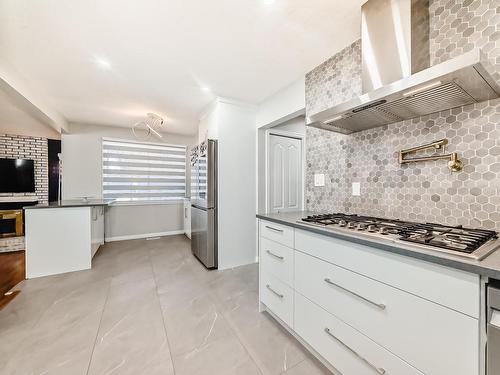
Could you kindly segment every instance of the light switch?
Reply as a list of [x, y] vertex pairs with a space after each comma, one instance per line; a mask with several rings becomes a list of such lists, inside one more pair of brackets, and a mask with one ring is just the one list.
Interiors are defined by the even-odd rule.
[[325, 186], [325, 175], [323, 174], [314, 174], [314, 186], [318, 187], [321, 186]]
[[361, 189], [360, 182], [353, 182], [352, 185], [352, 195], [355, 196], [360, 196], [361, 194]]

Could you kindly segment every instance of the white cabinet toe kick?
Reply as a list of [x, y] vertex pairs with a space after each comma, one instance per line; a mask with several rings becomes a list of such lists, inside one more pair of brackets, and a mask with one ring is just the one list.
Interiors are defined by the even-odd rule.
[[371, 247], [329, 237], [280, 224], [259, 219], [260, 302], [273, 317], [297, 338], [334, 373], [345, 375], [423, 375], [484, 375], [480, 335], [482, 320], [480, 310], [481, 281], [477, 275], [416, 259], [382, 251]]

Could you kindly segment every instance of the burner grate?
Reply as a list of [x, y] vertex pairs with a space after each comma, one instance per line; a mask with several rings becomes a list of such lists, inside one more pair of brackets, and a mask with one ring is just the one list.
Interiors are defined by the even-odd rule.
[[418, 243], [427, 245], [456, 251], [468, 254], [472, 253], [484, 244], [490, 240], [498, 238], [495, 231], [476, 229], [468, 229], [461, 226], [448, 226], [430, 223], [420, 224], [415, 223], [412, 227], [408, 228], [401, 233], [401, 240], [409, 242]]
[[381, 230], [393, 234], [399, 234], [408, 227], [414, 225], [413, 223], [406, 222], [398, 220], [381, 218], [376, 217], [362, 216], [354, 214], [349, 214], [335, 213], [333, 214], [312, 215], [302, 219], [303, 222], [325, 225], [338, 225], [343, 226], [343, 224], [352, 223], [362, 226], [370, 231], [377, 231]]
[[383, 235], [394, 235], [398, 236], [400, 240], [458, 252], [465, 254], [472, 254], [483, 245], [489, 241], [498, 238], [496, 231], [477, 229], [470, 229], [459, 226], [449, 226], [432, 223], [414, 223], [397, 220], [351, 214], [333, 213], [332, 214], [312, 215], [302, 219], [303, 222], [326, 226], [336, 226]]

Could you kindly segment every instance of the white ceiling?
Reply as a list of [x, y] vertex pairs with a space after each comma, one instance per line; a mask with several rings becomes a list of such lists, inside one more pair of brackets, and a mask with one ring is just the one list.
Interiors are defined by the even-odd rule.
[[360, 7], [365, 0], [95, 0], [0, 0], [0, 61], [15, 67], [19, 74], [33, 86], [70, 122], [131, 126], [150, 111], [166, 117], [167, 131], [182, 134], [196, 133], [198, 115], [216, 95], [256, 104], [293, 81], [359, 37]]
[[0, 133], [23, 135], [39, 136], [51, 138], [60, 138], [60, 134], [48, 125], [50, 121], [46, 116], [36, 108], [32, 106], [30, 102], [20, 95], [13, 89], [0, 79]]

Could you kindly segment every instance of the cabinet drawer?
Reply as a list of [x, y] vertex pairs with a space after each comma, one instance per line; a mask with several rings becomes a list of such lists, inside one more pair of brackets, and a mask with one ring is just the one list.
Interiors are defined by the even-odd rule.
[[260, 238], [260, 260], [262, 268], [268, 273], [290, 286], [293, 287], [293, 264], [294, 250], [290, 248], [265, 238]]
[[[424, 375], [422, 373], [380, 346], [316, 305], [298, 293], [295, 293], [295, 330], [302, 338], [334, 367], [344, 375]], [[438, 374], [452, 374], [451, 371]]]
[[285, 323], [290, 327], [293, 328], [293, 290], [287, 285], [264, 271], [262, 271], [260, 275], [260, 299], [267, 307], [272, 312]]
[[440, 304], [474, 317], [479, 319], [479, 293], [480, 287], [478, 275], [473, 274], [412, 258], [392, 253], [375, 248], [300, 230], [295, 230], [294, 240], [296, 249], [342, 267]]
[[295, 290], [409, 363], [427, 374], [473, 375], [478, 373], [479, 324], [478, 320], [369, 278], [297, 251], [295, 255]]
[[293, 228], [275, 223], [261, 220], [260, 223], [260, 236], [274, 241], [289, 247], [292, 248], [294, 247], [294, 228]]

